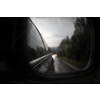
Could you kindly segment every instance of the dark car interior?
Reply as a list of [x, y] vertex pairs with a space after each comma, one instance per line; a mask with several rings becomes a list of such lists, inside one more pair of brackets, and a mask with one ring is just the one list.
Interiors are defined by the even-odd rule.
[[[93, 83], [94, 84], [100, 83], [100, 58], [99, 60], [100, 54], [100, 46], [99, 42], [100, 42], [99, 26], [96, 24], [100, 22], [100, 18], [94, 17], [81, 18], [77, 18], [76, 23], [76, 31], [73, 32], [76, 34], [81, 38], [78, 42], [78, 38], [73, 35], [72, 39], [63, 40], [63, 41], [59, 47], [58, 51], [53, 49], [50, 49], [47, 44], [44, 37], [41, 34], [38, 28], [31, 19], [32, 18], [24, 17], [1, 17], [0, 20], [0, 70], [0, 74], [1, 78], [0, 79], [0, 83], [21, 84], [19, 83], [26, 84], [38, 84], [36, 83], [43, 84], [61, 84], [59, 83], [65, 84], [69, 83], [70, 84], [76, 84], [74, 83], [81, 84], [79, 83], [84, 84], [84, 83], [89, 84]], [[77, 63], [77, 69], [74, 64], [72, 65], [68, 63], [67, 63], [71, 68], [66, 70], [70, 70], [73, 69], [73, 71], [62, 73], [56, 73], [54, 63], [56, 63], [56, 61], [61, 62], [59, 61], [66, 63], [64, 60], [64, 55], [66, 55], [70, 58], [75, 60], [73, 62], [81, 61], [79, 62], [85, 61], [84, 66], [81, 67], [80, 68]], [[83, 38], [83, 36], [78, 34], [78, 26], [83, 27], [85, 27], [85, 31], [83, 32], [92, 33], [89, 35], [85, 34]], [[86, 21], [88, 20], [89, 24], [90, 30], [88, 29], [84, 23], [88, 23], [87, 22], [83, 22], [82, 26], [77, 22], [82, 22], [83, 20]], [[73, 41], [75, 41], [79, 43], [84, 43], [79, 46]], [[67, 43], [69, 47], [63, 47], [65, 42], [66, 43]], [[61, 50], [70, 50], [67, 52], [63, 53]], [[78, 48], [82, 48], [80, 55], [78, 50], [81, 50]], [[54, 60], [53, 57], [56, 57], [57, 60]], [[86, 38], [86, 36], [90, 36], [90, 38]], [[75, 50], [74, 51], [75, 46], [76, 44], [77, 46]], [[84, 39], [84, 42], [80, 40]], [[86, 44], [85, 41], [89, 41]], [[69, 43], [67, 40], [71, 41]], [[57, 59], [56, 55], [57, 56], [59, 57]], [[86, 46], [86, 50], [84, 49]], [[74, 54], [77, 53], [76, 55]], [[58, 60], [61, 59], [63, 60]]]

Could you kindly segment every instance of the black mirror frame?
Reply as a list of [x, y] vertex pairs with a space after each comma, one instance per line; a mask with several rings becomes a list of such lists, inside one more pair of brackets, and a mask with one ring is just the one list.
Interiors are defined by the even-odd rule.
[[[83, 69], [79, 71], [73, 73], [59, 74], [51, 74], [53, 75], [49, 74], [45, 74], [32, 71], [34, 72], [32, 75], [32, 72], [30, 76], [29, 74], [29, 78], [30, 80], [34, 80], [34, 78], [35, 78], [37, 82], [42, 82], [49, 83], [47, 82], [52, 83], [52, 82], [57, 83], [58, 81], [58, 84], [60, 80], [62, 80], [66, 81], [66, 84], [68, 79], [69, 81], [69, 79], [74, 82], [74, 79], [83, 77], [94, 73], [97, 72], [100, 64], [99, 61], [100, 63], [99, 59], [100, 53], [99, 54], [100, 48], [99, 44], [100, 42], [100, 35], [98, 33], [100, 32], [99, 28], [100, 29], [98, 25], [97, 27], [97, 23], [98, 23], [100, 22], [100, 18], [88, 17], [86, 18], [89, 20], [91, 29], [92, 29], [91, 32], [92, 33], [91, 38], [92, 38], [91, 45], [91, 55], [90, 60], [86, 68]], [[63, 82], [64, 81], [60, 82], [63, 83]]]

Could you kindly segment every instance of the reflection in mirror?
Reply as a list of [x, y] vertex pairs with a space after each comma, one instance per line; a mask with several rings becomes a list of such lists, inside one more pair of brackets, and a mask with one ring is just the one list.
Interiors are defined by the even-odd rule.
[[[69, 17], [49, 17], [36, 17], [38, 18], [32, 17], [34, 18], [29, 18], [33, 21], [31, 22], [29, 22], [29, 28], [27, 34], [27, 46], [28, 46], [27, 50], [29, 62], [32, 67], [33, 68], [38, 71], [44, 73], [69, 73], [81, 70], [82, 69], [86, 66], [89, 60], [91, 49], [90, 51], [91, 45], [91, 31], [90, 24], [87, 19], [88, 18], [80, 17]], [[36, 27], [34, 25], [35, 23]]]

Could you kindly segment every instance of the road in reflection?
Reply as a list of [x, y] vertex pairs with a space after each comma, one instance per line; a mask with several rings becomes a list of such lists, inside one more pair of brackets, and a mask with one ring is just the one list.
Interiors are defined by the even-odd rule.
[[55, 61], [54, 64], [55, 73], [70, 73], [76, 71], [76, 69], [71, 67], [71, 66], [65, 63], [64, 61], [57, 57], [57, 54], [53, 55], [52, 56], [52, 57], [54, 60]]

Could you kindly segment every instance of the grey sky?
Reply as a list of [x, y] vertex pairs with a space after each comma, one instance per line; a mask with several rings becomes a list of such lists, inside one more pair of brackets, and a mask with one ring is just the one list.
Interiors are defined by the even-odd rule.
[[69, 38], [72, 36], [75, 29], [74, 30], [74, 26], [73, 22], [75, 22], [76, 18], [77, 17], [69, 17], [71, 18], [67, 17], [31, 17], [32, 20], [40, 32], [47, 43], [48, 46], [51, 47], [55, 47], [59, 46], [60, 43], [62, 39], [66, 38], [67, 35]]

